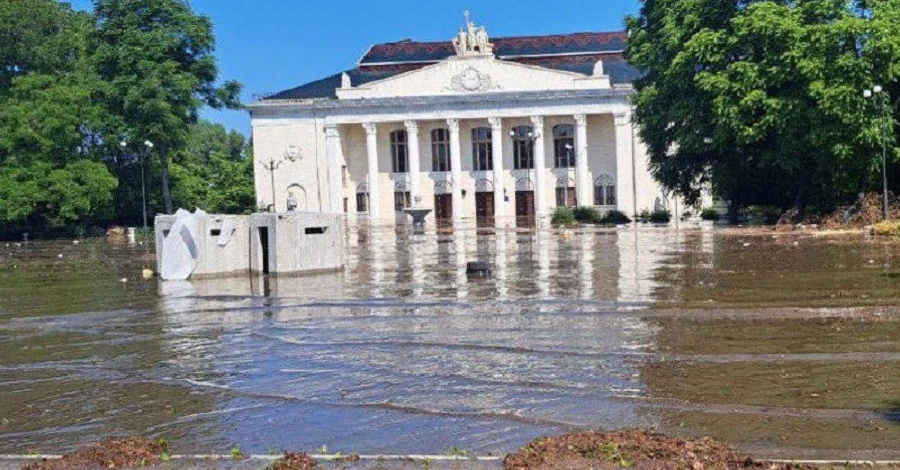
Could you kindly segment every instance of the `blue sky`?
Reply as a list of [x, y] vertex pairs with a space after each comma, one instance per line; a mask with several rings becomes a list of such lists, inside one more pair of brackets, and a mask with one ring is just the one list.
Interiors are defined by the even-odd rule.
[[[485, 26], [491, 36], [539, 35], [572, 32], [621, 30], [625, 15], [638, 13], [639, 0], [523, 0], [517, 1], [407, 0], [189, 0], [194, 10], [213, 19], [221, 79], [238, 79], [245, 87], [243, 100], [248, 103], [254, 94], [269, 93], [289, 88], [351, 68], [370, 45], [409, 38], [424, 41], [449, 40], [463, 23], [462, 11], [469, 8], [476, 23]], [[206, 110], [203, 116], [248, 135], [250, 127], [248, 113]], [[91, 0], [69, 0], [75, 8], [90, 9]]]

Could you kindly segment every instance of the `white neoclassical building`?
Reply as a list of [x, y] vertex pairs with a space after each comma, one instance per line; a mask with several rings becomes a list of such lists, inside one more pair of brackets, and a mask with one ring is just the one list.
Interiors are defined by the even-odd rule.
[[533, 37], [489, 38], [484, 28], [474, 26], [466, 17], [466, 25], [452, 41], [428, 43], [408, 40], [372, 46], [352, 70], [258, 99], [251, 106], [258, 206], [283, 212], [296, 203], [297, 210], [343, 213], [378, 221], [395, 221], [409, 205], [434, 209], [434, 219], [454, 222], [474, 219], [506, 224], [521, 220], [515, 217], [545, 218], [557, 205], [583, 205], [620, 210], [630, 215], [667, 205], [665, 196], [648, 171], [646, 152], [631, 121], [631, 82], [639, 75], [622, 57], [626, 37], [624, 33], [586, 33]]

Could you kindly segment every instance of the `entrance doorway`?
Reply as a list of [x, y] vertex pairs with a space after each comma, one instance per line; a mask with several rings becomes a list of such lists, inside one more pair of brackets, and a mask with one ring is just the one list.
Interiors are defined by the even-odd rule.
[[478, 226], [489, 226], [493, 225], [494, 211], [494, 192], [476, 192], [476, 222]]
[[434, 197], [435, 219], [441, 221], [448, 220], [452, 218], [453, 207], [452, 194], [436, 194]]
[[262, 274], [270, 274], [269, 257], [269, 234], [268, 227], [258, 227], [258, 235], [260, 247], [259, 253], [261, 262], [260, 264], [262, 272]]
[[527, 226], [529, 227], [534, 225], [535, 207], [535, 202], [534, 191], [516, 191], [515, 208], [518, 226]]

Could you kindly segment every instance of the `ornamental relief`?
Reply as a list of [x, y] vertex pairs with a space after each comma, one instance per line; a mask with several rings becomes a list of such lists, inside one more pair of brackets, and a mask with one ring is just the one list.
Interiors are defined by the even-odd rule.
[[494, 84], [490, 75], [481, 72], [473, 67], [469, 67], [460, 73], [451, 78], [451, 83], [449, 89], [458, 92], [481, 92], [499, 89], [500, 87]]

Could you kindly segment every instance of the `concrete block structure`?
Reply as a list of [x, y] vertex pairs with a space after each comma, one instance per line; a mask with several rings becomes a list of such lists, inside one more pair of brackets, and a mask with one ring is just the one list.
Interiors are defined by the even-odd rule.
[[344, 223], [341, 216], [332, 214], [302, 213], [285, 213], [283, 214], [255, 214], [250, 217], [250, 268], [251, 272], [284, 276], [308, 274], [335, 271], [343, 269], [345, 263], [344, 236]]
[[[176, 221], [176, 216], [162, 215], [155, 217], [155, 231], [157, 267], [162, 266], [165, 255], [164, 241], [169, 235], [181, 237], [196, 256], [196, 265], [190, 276], [191, 279], [198, 279], [245, 275], [252, 272], [275, 275], [300, 275], [343, 270], [345, 261], [344, 238], [344, 223], [341, 215], [308, 213], [287, 213], [283, 214], [257, 214], [249, 216], [215, 215], [196, 216], [196, 237], [170, 233]], [[233, 229], [226, 244], [220, 244], [220, 237], [229, 228]]]

